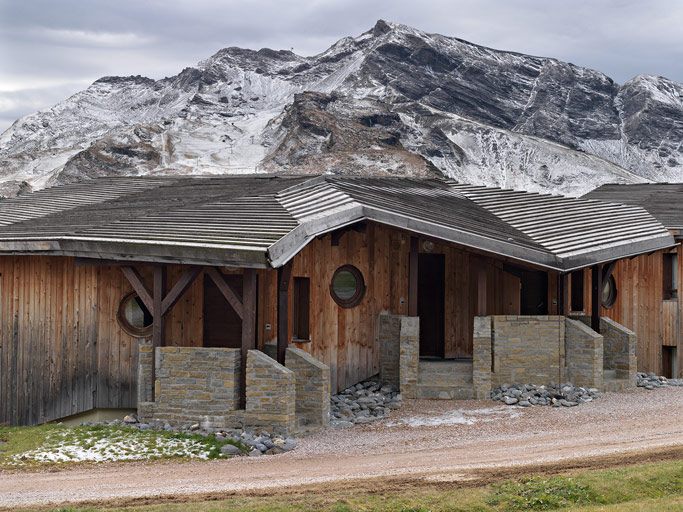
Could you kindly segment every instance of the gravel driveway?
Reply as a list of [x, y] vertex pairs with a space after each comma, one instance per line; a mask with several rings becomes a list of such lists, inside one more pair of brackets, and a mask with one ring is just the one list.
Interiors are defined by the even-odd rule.
[[466, 479], [467, 473], [484, 468], [497, 468], [544, 463], [670, 447], [683, 447], [683, 388], [666, 388], [653, 391], [637, 390], [627, 393], [608, 393], [596, 401], [571, 408], [536, 407], [532, 408], [508, 407], [489, 401], [406, 401], [404, 407], [380, 423], [340, 430], [329, 430], [303, 438], [295, 451], [280, 455], [207, 462], [132, 463], [74, 467], [58, 471], [27, 473], [0, 473], [0, 507], [141, 497], [249, 490], [386, 476], [444, 478], [454, 474]]

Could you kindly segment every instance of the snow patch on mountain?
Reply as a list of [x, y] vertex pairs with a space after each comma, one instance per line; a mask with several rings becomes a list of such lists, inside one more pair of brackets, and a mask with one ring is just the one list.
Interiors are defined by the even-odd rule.
[[461, 40], [379, 20], [372, 29], [356, 37], [345, 37], [317, 56], [304, 57], [285, 50], [226, 48], [172, 77], [156, 80], [143, 77], [105, 77], [50, 109], [21, 118], [0, 136], [0, 195], [13, 195], [29, 189], [104, 175], [242, 173], [253, 172], [445, 175], [463, 182], [578, 195], [606, 182], [683, 181], [683, 85], [661, 77], [639, 75], [621, 86], [602, 73], [552, 59], [490, 49]]

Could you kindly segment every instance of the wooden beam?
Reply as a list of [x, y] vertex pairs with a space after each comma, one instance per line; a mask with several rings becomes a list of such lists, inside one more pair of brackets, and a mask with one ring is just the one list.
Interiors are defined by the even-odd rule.
[[152, 384], [151, 397], [152, 401], [155, 401], [156, 383], [156, 348], [165, 345], [165, 319], [162, 310], [162, 300], [165, 293], [166, 279], [166, 267], [159, 265], [154, 268], [153, 281], [153, 304], [150, 310], [153, 316], [152, 333], [152, 371], [151, 380]]
[[419, 239], [416, 237], [410, 237], [410, 244], [409, 267], [409, 297], [408, 304], [409, 316], [415, 317], [418, 316], [418, 272], [419, 250]]
[[152, 295], [146, 287], [139, 273], [134, 267], [128, 266], [121, 267], [122, 272], [129, 282], [135, 292], [150, 312], [153, 310], [153, 302]]
[[601, 265], [595, 265], [591, 267], [591, 327], [595, 332], [600, 333], [600, 312], [602, 288], [602, 281], [601, 276], [602, 272]]
[[[225, 279], [222, 273], [218, 271], [215, 267], [210, 267], [206, 270], [206, 274], [211, 278], [238, 316], [242, 319], [244, 319], [243, 304], [243, 300], [241, 299], [236, 291]], [[253, 268], [248, 270], [253, 271]]]
[[289, 318], [288, 306], [289, 294], [289, 287], [292, 271], [292, 265], [289, 261], [287, 264], [277, 269], [277, 280], [278, 284], [277, 303], [277, 359], [281, 364], [285, 363], [286, 350], [289, 342], [288, 336]]
[[191, 267], [186, 269], [179, 279], [169, 292], [164, 298], [161, 305], [162, 315], [166, 315], [170, 309], [174, 306], [184, 293], [194, 281], [201, 271], [201, 267]]
[[159, 347], [164, 345], [165, 341], [164, 317], [162, 307], [163, 298], [165, 294], [166, 280], [166, 267], [159, 265], [154, 268], [154, 287], [152, 315], [153, 317], [153, 347]]
[[249, 350], [256, 349], [256, 319], [257, 297], [257, 272], [253, 269], [244, 269], [243, 280], [243, 295], [242, 302], [243, 306], [242, 325], [242, 340], [241, 353], [242, 359], [240, 408], [244, 409], [246, 405], [246, 371], [247, 355]]

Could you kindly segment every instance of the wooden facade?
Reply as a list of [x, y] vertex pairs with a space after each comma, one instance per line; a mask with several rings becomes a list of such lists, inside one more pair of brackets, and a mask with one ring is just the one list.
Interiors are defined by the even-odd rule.
[[[262, 350], [277, 341], [279, 326], [286, 334], [286, 341], [308, 352], [331, 367], [332, 390], [339, 390], [376, 374], [379, 368], [378, 315], [382, 313], [411, 314], [411, 253], [444, 255], [443, 357], [471, 359], [473, 316], [497, 314], [557, 314], [567, 310], [572, 280], [553, 272], [538, 271], [486, 254], [370, 222], [323, 235], [313, 240], [294, 257], [287, 273], [272, 269], [257, 270], [256, 305], [250, 309], [256, 315], [254, 343]], [[121, 299], [133, 290], [120, 264], [53, 256], [2, 256], [0, 262], [0, 423], [33, 424], [65, 417], [95, 408], [132, 408], [136, 407], [137, 339], [124, 331], [116, 318]], [[639, 369], [659, 372], [662, 367], [662, 345], [678, 346], [679, 368], [681, 364], [680, 302], [676, 299], [663, 299], [663, 251], [619, 261], [613, 271], [619, 292], [612, 308], [601, 308], [601, 313], [637, 332]], [[162, 327], [165, 345], [204, 346], [205, 278], [217, 269], [224, 274], [245, 274], [244, 269], [203, 267], [165, 316]], [[359, 268], [367, 288], [359, 305], [347, 309], [336, 304], [329, 291], [334, 271], [345, 264]], [[296, 311], [291, 285], [296, 278], [309, 278], [308, 341], [293, 339], [292, 312]], [[166, 291], [187, 276], [188, 266], [166, 264]], [[146, 287], [152, 291], [156, 266], [149, 263], [133, 266]], [[591, 271], [584, 270], [584, 314], [591, 311]], [[285, 323], [278, 323], [278, 296], [288, 299], [279, 309], [287, 312]], [[524, 311], [538, 302], [543, 310]], [[683, 262], [680, 245], [678, 264]]]
[[[0, 259], [0, 423], [33, 424], [65, 417], [95, 408], [132, 408], [136, 406], [137, 338], [124, 331], [116, 318], [121, 299], [133, 290], [120, 265], [86, 262], [69, 257], [5, 256]], [[287, 339], [329, 365], [332, 370], [333, 389], [340, 389], [378, 373], [377, 315], [384, 312], [408, 315], [409, 283], [410, 233], [369, 223], [363, 229], [319, 237], [303, 249], [293, 260], [291, 277], [310, 277], [310, 342], [292, 341], [292, 321], [288, 321]], [[519, 279], [503, 270], [503, 262], [450, 245], [419, 239], [420, 251], [445, 255], [445, 357], [466, 358], [472, 355], [472, 320], [483, 295], [487, 314], [519, 312]], [[164, 318], [165, 345], [203, 346], [204, 271], [199, 274]], [[258, 270], [256, 341], [260, 349], [277, 340], [277, 270]], [[334, 270], [347, 263], [355, 266], [362, 272], [367, 289], [359, 306], [342, 309], [331, 297], [329, 287]], [[187, 269], [180, 265], [166, 265], [167, 289], [173, 286]], [[152, 290], [154, 265], [144, 264], [134, 266], [146, 286]], [[479, 292], [476, 276], [481, 268], [485, 274], [486, 291]], [[224, 268], [221, 272], [242, 274], [243, 270]], [[290, 313], [293, 309], [292, 293], [288, 293]]]
[[[663, 356], [666, 352], [662, 347], [675, 347], [675, 352], [678, 362], [674, 367], [680, 376], [683, 366], [683, 334], [681, 330], [681, 319], [683, 315], [683, 301], [681, 297], [665, 298], [665, 272], [664, 268], [666, 253], [675, 252], [678, 256], [678, 290], [683, 292], [683, 245], [679, 244], [675, 249], [657, 251], [628, 259], [617, 260], [612, 273], [615, 279], [617, 290], [616, 300], [611, 307], [600, 306], [600, 315], [608, 317], [634, 331], [638, 338], [638, 370], [663, 374]], [[591, 314], [591, 269], [584, 269], [584, 309], [578, 313]], [[567, 279], [568, 293], [571, 297], [571, 279]]]

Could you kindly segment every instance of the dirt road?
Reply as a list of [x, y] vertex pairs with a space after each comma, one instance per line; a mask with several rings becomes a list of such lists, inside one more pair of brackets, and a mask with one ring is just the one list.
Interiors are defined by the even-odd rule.
[[608, 394], [594, 402], [571, 408], [512, 408], [481, 401], [455, 402], [411, 401], [389, 419], [374, 425], [341, 430], [329, 430], [301, 439], [298, 450], [281, 455], [211, 462], [147, 463], [83, 466], [49, 472], [0, 474], [0, 508], [54, 503], [109, 500], [127, 498], [241, 491], [380, 477], [404, 477], [435, 479], [465, 479], [476, 470], [540, 464], [683, 446], [683, 387], [648, 392], [643, 390], [622, 394]]

